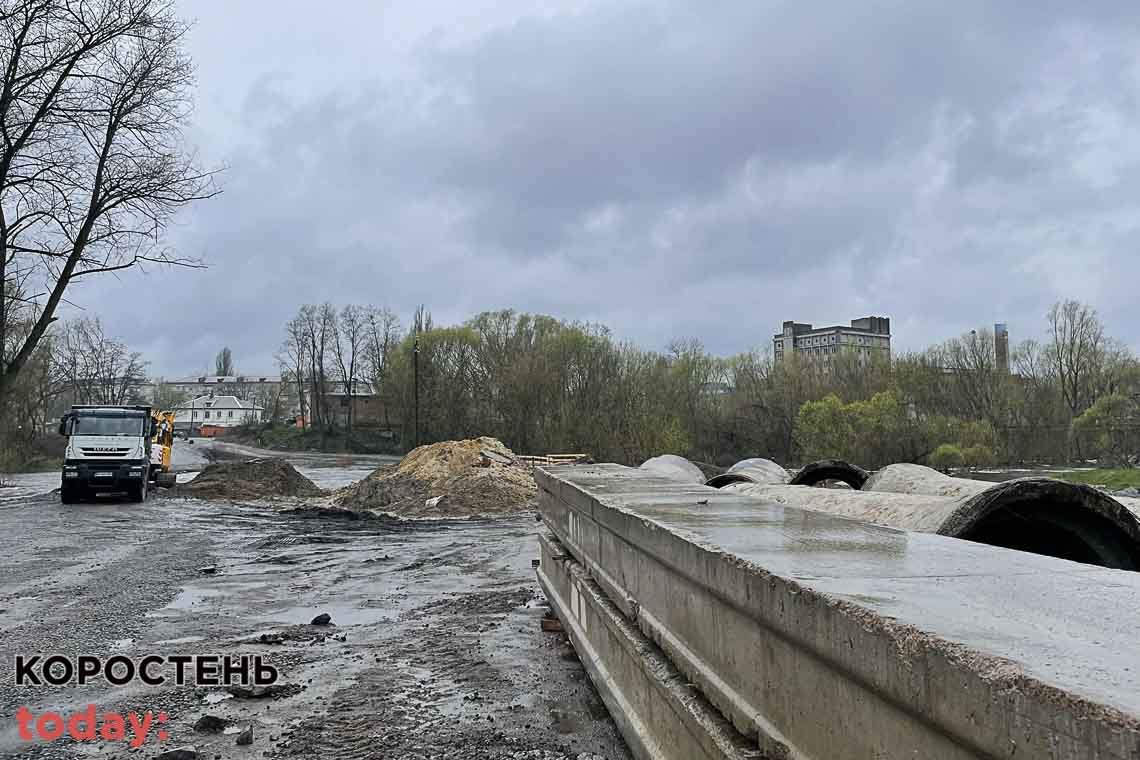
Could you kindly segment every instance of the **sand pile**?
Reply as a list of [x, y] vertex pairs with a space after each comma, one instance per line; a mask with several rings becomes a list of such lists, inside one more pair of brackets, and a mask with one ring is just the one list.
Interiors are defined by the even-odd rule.
[[510, 513], [524, 510], [537, 492], [531, 469], [518, 462], [513, 452], [497, 439], [481, 436], [477, 439], [443, 442], [419, 447], [408, 454], [394, 471], [390, 468], [381, 468], [364, 480], [342, 491], [336, 503], [354, 509], [373, 509], [405, 516], [460, 517], [473, 515]]
[[219, 500], [251, 500], [280, 497], [305, 497], [322, 495], [322, 490], [283, 459], [268, 458], [210, 464], [194, 479], [178, 487], [179, 494], [196, 498]]

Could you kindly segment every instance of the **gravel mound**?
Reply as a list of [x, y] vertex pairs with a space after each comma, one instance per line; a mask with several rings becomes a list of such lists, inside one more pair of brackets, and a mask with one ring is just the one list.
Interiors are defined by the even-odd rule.
[[191, 481], [179, 486], [180, 495], [213, 500], [251, 500], [280, 497], [305, 497], [322, 495], [322, 490], [283, 459], [267, 458], [210, 464]]
[[519, 462], [513, 452], [496, 438], [481, 437], [476, 439], [443, 442], [419, 447], [408, 454], [394, 471], [389, 467], [380, 468], [364, 480], [341, 491], [336, 502], [347, 508], [379, 510], [403, 516], [426, 517], [460, 517], [514, 513], [525, 510], [538, 493], [531, 469]]

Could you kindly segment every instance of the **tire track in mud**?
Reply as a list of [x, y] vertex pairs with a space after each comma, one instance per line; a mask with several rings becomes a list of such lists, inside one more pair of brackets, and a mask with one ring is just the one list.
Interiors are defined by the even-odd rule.
[[[518, 638], [520, 649], [534, 643], [562, 650], [556, 656], [571, 670], [580, 668], [572, 649], [549, 634], [537, 633], [541, 596], [533, 585], [504, 590], [473, 592], [427, 603], [402, 617], [405, 632], [384, 642], [372, 665], [333, 695], [324, 714], [309, 718], [283, 736], [273, 756], [284, 758], [341, 758], [345, 760], [402, 759], [493, 760], [583, 758], [626, 760], [629, 756], [623, 745], [606, 756], [588, 750], [615, 744], [614, 729], [599, 698], [583, 676], [572, 694], [555, 697], [546, 673], [506, 655], [495, 646], [504, 637]], [[609, 737], [575, 734], [589, 721], [607, 724]], [[575, 720], [574, 711], [583, 713], [583, 721]]]

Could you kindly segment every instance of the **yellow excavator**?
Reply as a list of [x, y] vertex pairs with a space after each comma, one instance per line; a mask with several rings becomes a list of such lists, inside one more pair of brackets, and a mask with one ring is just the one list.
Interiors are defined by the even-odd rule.
[[153, 432], [150, 453], [150, 478], [157, 486], [167, 488], [176, 486], [176, 474], [172, 472], [171, 460], [174, 441], [175, 411], [152, 410]]

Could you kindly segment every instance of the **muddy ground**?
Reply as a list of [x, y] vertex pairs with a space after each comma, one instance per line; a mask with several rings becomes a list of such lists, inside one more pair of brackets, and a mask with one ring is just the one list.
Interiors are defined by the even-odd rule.
[[[144, 505], [113, 501], [64, 507], [46, 488], [59, 480], [30, 475], [0, 497], [0, 756], [36, 758], [149, 758], [180, 745], [195, 745], [201, 758], [599, 758], [626, 760], [628, 753], [564, 635], [540, 630], [544, 604], [530, 562], [537, 555], [534, 516], [465, 522], [411, 522], [333, 518], [306, 512], [283, 514], [270, 507], [154, 497]], [[262, 653], [279, 668], [288, 696], [257, 699], [232, 697], [219, 688], [125, 686], [14, 687], [13, 656], [51, 652], [108, 655]], [[166, 711], [168, 739], [131, 751], [121, 743], [22, 742], [13, 719], [18, 706], [71, 713], [91, 703], [104, 710]], [[303, 470], [323, 487], [340, 486], [374, 464], [337, 467], [334, 461], [304, 461]], [[192, 725], [206, 713], [224, 719], [229, 726], [219, 734], [196, 733]], [[253, 725], [253, 745], [237, 746], [237, 730]], [[309, 626], [319, 613], [329, 613], [336, 626]]]

